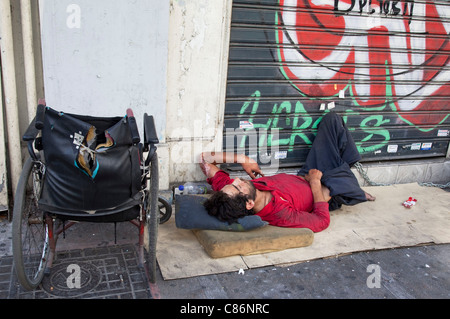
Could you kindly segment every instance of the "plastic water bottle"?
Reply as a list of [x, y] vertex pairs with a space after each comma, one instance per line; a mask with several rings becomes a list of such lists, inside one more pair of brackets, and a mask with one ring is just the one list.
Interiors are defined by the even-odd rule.
[[183, 185], [178, 186], [178, 192], [176, 193], [183, 194], [205, 194], [209, 193], [212, 189], [210, 185], [207, 183], [198, 183], [188, 182]]

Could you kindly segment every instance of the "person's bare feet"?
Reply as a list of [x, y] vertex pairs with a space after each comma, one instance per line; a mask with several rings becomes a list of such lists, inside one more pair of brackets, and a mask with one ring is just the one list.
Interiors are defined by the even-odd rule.
[[366, 192], [365, 191], [366, 199], [369, 201], [375, 201], [376, 197], [371, 195], [372, 194], [370, 194]]

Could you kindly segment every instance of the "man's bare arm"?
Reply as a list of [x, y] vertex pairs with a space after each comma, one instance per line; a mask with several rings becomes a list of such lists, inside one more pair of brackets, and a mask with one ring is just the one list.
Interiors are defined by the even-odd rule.
[[202, 171], [207, 178], [212, 178], [220, 169], [215, 165], [217, 164], [210, 156], [210, 154], [202, 153], [200, 156], [200, 161], [199, 165]]
[[[201, 166], [206, 176], [210, 177], [204, 169], [209, 167], [215, 175], [218, 169], [215, 165], [219, 164], [230, 163], [237, 163], [241, 164], [243, 168], [247, 173], [250, 177], [254, 179], [258, 175], [264, 176], [257, 162], [247, 156], [243, 154], [238, 154], [227, 152], [203, 152], [201, 155]], [[217, 170], [212, 169], [210, 165], [214, 165]]]
[[322, 190], [322, 185], [320, 180], [322, 176], [322, 172], [316, 169], [311, 169], [305, 177], [305, 178], [309, 183], [312, 191], [314, 202], [325, 202], [328, 200], [326, 200]]
[[216, 165], [218, 164], [231, 163], [240, 163], [245, 161], [245, 155], [241, 154], [237, 154], [228, 152], [203, 152], [202, 155], [203, 160], [208, 163]]

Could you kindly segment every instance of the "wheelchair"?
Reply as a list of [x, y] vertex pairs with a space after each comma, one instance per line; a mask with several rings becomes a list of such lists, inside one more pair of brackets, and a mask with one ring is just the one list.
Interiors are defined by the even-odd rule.
[[[129, 221], [138, 228], [139, 240], [138, 249], [139, 265], [145, 269], [151, 283], [156, 282], [156, 250], [158, 227], [161, 221], [169, 220], [171, 213], [171, 206], [163, 198], [159, 197], [157, 145], [159, 141], [155, 129], [153, 116], [144, 114], [144, 132], [142, 144], [132, 110], [128, 108], [124, 117], [95, 117], [59, 112], [45, 105], [45, 100], [39, 100], [35, 117], [22, 138], [27, 144], [30, 156], [25, 162], [16, 191], [13, 210], [12, 231], [13, 256], [17, 278], [24, 289], [33, 290], [39, 286], [45, 275], [49, 275], [56, 255], [56, 244], [58, 237], [70, 227], [79, 222], [112, 223]], [[148, 243], [147, 255], [145, 251], [145, 235]]]

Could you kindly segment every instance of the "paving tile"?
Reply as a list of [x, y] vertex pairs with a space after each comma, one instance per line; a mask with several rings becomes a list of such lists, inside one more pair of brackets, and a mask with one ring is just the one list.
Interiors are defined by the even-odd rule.
[[138, 253], [135, 245], [130, 244], [106, 247], [90, 248], [59, 252], [53, 266], [52, 273], [44, 278], [40, 287], [34, 291], [25, 291], [19, 284], [15, 275], [11, 256], [2, 258], [0, 262], [0, 298], [25, 299], [57, 299], [61, 298], [88, 299], [151, 299], [152, 297], [145, 269], [138, 267]]

